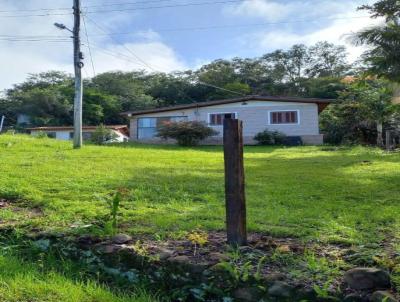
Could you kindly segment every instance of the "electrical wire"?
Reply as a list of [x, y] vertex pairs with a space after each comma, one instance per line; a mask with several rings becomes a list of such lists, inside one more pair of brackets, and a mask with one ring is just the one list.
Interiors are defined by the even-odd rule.
[[[206, 83], [202, 81], [198, 81], [196, 82], [202, 85], [228, 92], [238, 95], [244, 96], [244, 94], [224, 88], [214, 85]], [[139, 61], [143, 63], [146, 67], [150, 68], [152, 71], [157, 72], [161, 72], [148, 64], [134, 53], [134, 52], [123, 44], [121, 45]], [[88, 17], [87, 17], [89, 21], [90, 21], [94, 24], [100, 29], [108, 34], [108, 36], [115, 41], [114, 37], [110, 34], [103, 28], [99, 25], [92, 19]], [[119, 44], [117, 40], [116, 42], [118, 44]]]
[[[135, 59], [139, 61], [147, 67], [153, 71], [157, 72], [157, 70], [152, 67], [139, 57], [129, 48], [124, 44], [121, 44], [122, 47], [132, 55]], [[87, 16], [85, 17], [100, 30], [109, 36], [115, 43], [120, 44], [113, 36], [114, 35], [109, 34], [109, 33], [105, 27], [103, 27], [91, 18]]]
[[41, 14], [32, 14], [14, 15], [0, 15], [0, 18], [17, 18], [34, 17], [40, 17], [57, 16], [61, 16], [72, 15], [72, 13], [45, 13]]
[[84, 24], [84, 29], [86, 37], [88, 50], [89, 51], [89, 55], [91, 63], [93, 74], [95, 78], [96, 74], [93, 58], [91, 48], [90, 42], [88, 34], [87, 29], [85, 18], [85, 16], [82, 16], [83, 26]]
[[[370, 18], [370, 16], [355, 16], [353, 17], [344, 17], [330, 18], [326, 17], [316, 18], [312, 20], [301, 19], [297, 20], [276, 22], [257, 23], [249, 24], [225, 25], [197, 26], [199, 27], [185, 27], [158, 29], [154, 29], [154, 31], [159, 32], [172, 32], [189, 31], [193, 31], [197, 30], [199, 31], [217, 29], [241, 28], [250, 27], [258, 27], [272, 25], [290, 24], [303, 23], [317, 22], [321, 20], [344, 20], [366, 18]], [[0, 35], [0, 37], [17, 37], [40, 38], [52, 38], [61, 37], [63, 36], [49, 35], [25, 35], [21, 36], [17, 35]], [[89, 37], [106, 36], [110, 35], [116, 36], [130, 35], [134, 35], [137, 33], [129, 32], [109, 32], [111, 33], [92, 34], [88, 35]]]
[[136, 8], [127, 8], [115, 9], [103, 10], [91, 11], [87, 11], [87, 13], [91, 14], [98, 13], [102, 13], [121, 12], [125, 12], [143, 10], [155, 9], [170, 8], [187, 7], [194, 6], [211, 5], [226, 4], [243, 2], [243, 0], [229, 0], [227, 1], [221, 1], [203, 2], [195, 3], [177, 4], [173, 5], [157, 6], [146, 7]]

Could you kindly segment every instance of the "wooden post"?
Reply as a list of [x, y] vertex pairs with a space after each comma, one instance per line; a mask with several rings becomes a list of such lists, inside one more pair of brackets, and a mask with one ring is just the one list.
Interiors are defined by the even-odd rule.
[[229, 244], [242, 246], [247, 244], [246, 215], [245, 190], [244, 174], [243, 153], [242, 122], [236, 119], [230, 119], [226, 118], [224, 121], [224, 131], [223, 135], [224, 139], [225, 182], [226, 212], [227, 240]]

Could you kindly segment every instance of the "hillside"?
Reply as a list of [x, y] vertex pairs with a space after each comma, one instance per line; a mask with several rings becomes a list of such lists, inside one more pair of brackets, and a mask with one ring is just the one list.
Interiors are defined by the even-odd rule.
[[[56, 293], [63, 296], [65, 289], [57, 288], [70, 264], [63, 262], [43, 261], [43, 252], [71, 249], [70, 238], [77, 238], [77, 244], [85, 246], [83, 262], [75, 263], [78, 271], [87, 271], [82, 279], [74, 277], [68, 286], [75, 286], [76, 296], [92, 287], [82, 287], [81, 280], [93, 280], [91, 261], [99, 261], [94, 273], [107, 285], [111, 282], [115, 289], [134, 291], [139, 284], [135, 283], [133, 288], [115, 279], [116, 274], [129, 280], [140, 273], [135, 265], [134, 272], [107, 268], [90, 249], [104, 246], [107, 253], [113, 253], [114, 249], [129, 248], [136, 255], [155, 261], [158, 269], [161, 255], [187, 261], [202, 261], [215, 254], [222, 259], [228, 258], [241, 275], [247, 269], [253, 274], [283, 273], [289, 282], [301, 282], [306, 288], [320, 288], [319, 296], [329, 290], [339, 295], [342, 273], [355, 265], [375, 265], [390, 270], [394, 287], [399, 289], [400, 283], [397, 236], [400, 230], [400, 208], [398, 190], [400, 179], [400, 157], [398, 153], [387, 153], [378, 149], [362, 147], [301, 147], [285, 148], [254, 146], [245, 148], [246, 189], [248, 213], [248, 226], [251, 242], [250, 252], [244, 253], [227, 249], [224, 255], [224, 192], [223, 155], [221, 147], [206, 147], [186, 148], [174, 146], [156, 146], [132, 144], [109, 146], [86, 145], [82, 150], [73, 150], [70, 143], [19, 135], [0, 135], [0, 216], [2, 237], [1, 244], [6, 247], [4, 257], [13, 263], [13, 271], [26, 266], [23, 274], [34, 275], [44, 281], [50, 274], [59, 274], [52, 285]], [[193, 285], [171, 284], [170, 273], [166, 270], [161, 287], [152, 279], [134, 277], [146, 281], [150, 292], [162, 290], [172, 297], [185, 297], [192, 294]], [[117, 230], [112, 227], [109, 203], [116, 195], [119, 191], [120, 203], [116, 210]], [[129, 234], [128, 245], [109, 245], [110, 236], [116, 233]], [[9, 286], [0, 287], [0, 297], [17, 289]], [[236, 283], [226, 283], [225, 295], [237, 287]], [[15, 284], [9, 275], [0, 275], [7, 284]], [[100, 288], [92, 297], [110, 294]], [[50, 249], [48, 238], [56, 238], [55, 247]], [[109, 301], [125, 301], [117, 295]], [[197, 289], [203, 294], [209, 294], [206, 289]], [[35, 271], [45, 263], [44, 271]], [[30, 244], [28, 238], [40, 239]], [[106, 261], [113, 258], [106, 253]]]

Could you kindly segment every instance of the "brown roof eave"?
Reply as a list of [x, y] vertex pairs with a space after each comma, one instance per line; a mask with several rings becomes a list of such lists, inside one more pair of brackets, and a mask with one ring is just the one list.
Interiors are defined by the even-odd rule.
[[306, 98], [292, 97], [285, 97], [275, 96], [271, 97], [259, 96], [250, 96], [238, 98], [221, 100], [213, 101], [199, 102], [187, 104], [173, 106], [160, 108], [156, 108], [143, 110], [123, 112], [122, 115], [131, 116], [154, 113], [188, 109], [194, 108], [214, 106], [217, 105], [254, 100], [265, 101], [295, 102], [302, 103], [314, 103], [318, 104], [320, 113], [326, 106], [335, 101], [332, 99]]

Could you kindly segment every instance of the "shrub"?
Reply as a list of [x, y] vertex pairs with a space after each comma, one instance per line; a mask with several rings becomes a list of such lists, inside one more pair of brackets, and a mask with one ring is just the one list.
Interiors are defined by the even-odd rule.
[[[36, 133], [35, 137], [39, 139], [45, 138], [49, 138], [48, 137], [47, 133], [43, 131], [40, 131]], [[14, 135], [14, 133], [11, 134]]]
[[92, 142], [99, 145], [103, 144], [108, 141], [112, 141], [116, 139], [118, 137], [117, 136], [112, 130], [107, 128], [103, 125], [102, 124], [98, 126], [92, 134], [91, 139]]
[[282, 145], [285, 143], [286, 135], [278, 131], [269, 131], [267, 129], [257, 134], [254, 138], [261, 145]]
[[171, 138], [177, 140], [177, 143], [182, 146], [194, 146], [198, 144], [202, 140], [210, 136], [218, 134], [219, 133], [204, 124], [205, 123], [194, 121], [183, 121], [181, 122], [166, 122], [158, 128], [158, 132], [157, 136], [166, 139]]

